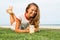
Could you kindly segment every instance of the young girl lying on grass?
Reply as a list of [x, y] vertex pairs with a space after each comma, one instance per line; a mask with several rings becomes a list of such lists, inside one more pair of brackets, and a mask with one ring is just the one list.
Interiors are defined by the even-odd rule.
[[[19, 13], [19, 16], [16, 16], [13, 12], [13, 8], [11, 6], [8, 10], [7, 8], [7, 12], [10, 16], [11, 29], [15, 31], [16, 32], [28, 32], [29, 34], [30, 30], [30, 27], [28, 26], [32, 25], [34, 26], [34, 32], [40, 31], [39, 30], [39, 21], [40, 17], [39, 6], [38, 8], [37, 4], [33, 3], [30, 3], [26, 8], [24, 15], [20, 15]], [[32, 27], [33, 26], [31, 26], [31, 27]], [[33, 31], [33, 30], [32, 29], [32, 31]]]

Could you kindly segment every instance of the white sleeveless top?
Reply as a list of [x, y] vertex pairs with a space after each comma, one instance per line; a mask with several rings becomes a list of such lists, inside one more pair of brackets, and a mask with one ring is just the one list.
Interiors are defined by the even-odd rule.
[[20, 20], [21, 20], [22, 23], [29, 23], [29, 22], [26, 18], [24, 14], [19, 15], [21, 14], [17, 15], [19, 16], [15, 16]]

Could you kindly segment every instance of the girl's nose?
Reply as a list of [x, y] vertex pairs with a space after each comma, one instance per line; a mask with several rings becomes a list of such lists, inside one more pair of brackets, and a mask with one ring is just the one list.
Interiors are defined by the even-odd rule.
[[33, 10], [33, 14], [36, 14], [35, 10], [34, 12]]
[[35, 12], [36, 11], [33, 11], [33, 15]]

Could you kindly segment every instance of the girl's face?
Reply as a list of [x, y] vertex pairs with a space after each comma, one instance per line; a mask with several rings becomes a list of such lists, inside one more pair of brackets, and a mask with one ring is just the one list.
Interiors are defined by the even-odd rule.
[[37, 7], [35, 5], [31, 5], [29, 9], [27, 10], [28, 12], [29, 17], [33, 17], [32, 18], [37, 14]]

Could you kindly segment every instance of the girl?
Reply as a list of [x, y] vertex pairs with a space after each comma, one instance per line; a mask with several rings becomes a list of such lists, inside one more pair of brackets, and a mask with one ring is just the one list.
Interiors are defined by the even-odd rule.
[[15, 30], [15, 32], [30, 32], [29, 27], [29, 25], [34, 25], [34, 32], [38, 31], [39, 29], [39, 21], [40, 17], [39, 6], [38, 8], [37, 4], [33, 3], [31, 3], [26, 7], [25, 14], [23, 15], [15, 16], [15, 15], [12, 10], [12, 8], [11, 6], [8, 10], [7, 8], [7, 13], [9, 13], [10, 17], [10, 22], [12, 26], [11, 29]]

